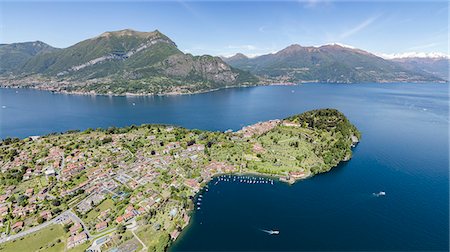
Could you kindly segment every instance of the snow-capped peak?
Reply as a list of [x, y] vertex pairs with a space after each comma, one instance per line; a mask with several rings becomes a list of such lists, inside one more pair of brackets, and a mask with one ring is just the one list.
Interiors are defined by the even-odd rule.
[[450, 56], [447, 54], [439, 52], [432, 52], [428, 53], [422, 52], [407, 52], [403, 53], [385, 54], [383, 53], [379, 54], [379, 56], [385, 59], [392, 59], [411, 58], [445, 58], [450, 59]]
[[336, 43], [337, 42], [333, 43], [325, 44], [327, 45], [334, 46], [338, 46], [351, 49], [357, 49], [356, 47], [340, 43]]

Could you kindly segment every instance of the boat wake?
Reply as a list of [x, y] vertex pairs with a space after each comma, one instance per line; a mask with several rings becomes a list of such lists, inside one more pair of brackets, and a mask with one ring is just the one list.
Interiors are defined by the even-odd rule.
[[270, 235], [278, 235], [279, 233], [279, 231], [277, 230], [268, 230], [260, 229], [260, 231], [264, 232]]

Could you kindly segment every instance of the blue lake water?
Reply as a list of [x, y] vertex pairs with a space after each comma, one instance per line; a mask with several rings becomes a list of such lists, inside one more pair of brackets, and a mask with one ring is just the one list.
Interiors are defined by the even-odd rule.
[[[297, 86], [279, 86], [227, 89], [199, 95], [163, 97], [121, 97], [65, 95], [27, 89], [0, 89], [0, 137], [23, 137], [73, 129], [80, 129], [148, 123], [164, 123], [180, 125], [189, 128], [216, 130], [238, 129], [245, 125], [264, 120], [280, 118], [312, 109], [329, 107], [341, 110], [362, 132], [363, 138], [355, 150], [352, 159], [329, 172], [297, 183], [291, 186], [282, 183], [266, 184], [248, 184], [233, 182], [212, 183], [204, 194], [201, 209], [194, 212], [191, 223], [171, 248], [172, 251], [202, 250], [425, 250], [448, 250], [449, 240], [449, 117], [448, 113], [449, 99], [448, 85], [434, 84], [365, 84], [351, 85], [310, 84]], [[271, 236], [260, 229], [280, 229], [280, 235]], [[385, 197], [373, 197], [372, 192], [386, 191]]]

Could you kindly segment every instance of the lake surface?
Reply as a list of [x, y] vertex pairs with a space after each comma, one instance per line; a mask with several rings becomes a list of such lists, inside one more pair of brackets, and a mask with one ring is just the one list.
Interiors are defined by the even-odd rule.
[[[80, 129], [148, 123], [165, 123], [209, 130], [239, 129], [243, 126], [259, 121], [284, 117], [311, 109], [331, 107], [341, 110], [362, 133], [363, 139], [354, 151], [352, 159], [329, 172], [297, 183], [291, 186], [277, 182], [273, 184], [249, 184], [236, 181], [210, 183], [208, 192], [204, 192], [201, 208], [194, 213], [189, 226], [171, 247], [171, 251], [206, 250], [432, 250], [448, 250], [449, 238], [449, 165], [448, 131], [449, 121], [448, 109], [449, 103], [448, 85], [434, 84], [369, 84], [347, 85], [309, 84], [297, 86], [278, 86], [230, 89], [198, 95], [165, 97], [132, 97], [80, 96], [56, 94], [42, 91], [19, 89], [0, 89], [0, 134], [2, 138], [9, 136], [22, 137], [72, 129]], [[260, 230], [279, 229], [280, 235], [268, 235]], [[373, 193], [385, 191], [386, 197], [374, 197]]]

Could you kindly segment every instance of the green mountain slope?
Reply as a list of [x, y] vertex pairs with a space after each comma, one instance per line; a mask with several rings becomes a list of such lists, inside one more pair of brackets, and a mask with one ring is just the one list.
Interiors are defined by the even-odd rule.
[[67, 48], [43, 54], [33, 56], [14, 72], [14, 77], [1, 80], [11, 85], [31, 85], [57, 91], [106, 93], [121, 94], [127, 93], [146, 94], [173, 93], [186, 93], [202, 91], [230, 86], [251, 85], [257, 83], [257, 78], [250, 74], [231, 67], [218, 57], [206, 56], [195, 56], [181, 52], [173, 41], [159, 31], [149, 32], [140, 32], [128, 29], [114, 32], [106, 32], [96, 37], [82, 41]]
[[299, 45], [292, 45], [276, 53], [264, 55], [253, 58], [249, 58], [238, 55], [228, 58], [224, 58], [226, 62], [233, 66], [267, 78], [271, 81], [290, 82], [319, 82], [342, 83], [367, 82], [384, 82], [407, 81], [443, 81], [439, 77], [423, 72], [412, 71], [401, 66], [395, 62], [385, 60], [381, 58], [362, 50], [350, 48], [334, 44], [317, 47], [303, 47]]
[[11, 73], [16, 72], [28, 61], [32, 58], [37, 55], [43, 55], [47, 53], [53, 52], [59, 50], [56, 48], [54, 48], [40, 41], [33, 42], [29, 42], [8, 44], [0, 44], [0, 74], [7, 74]]

